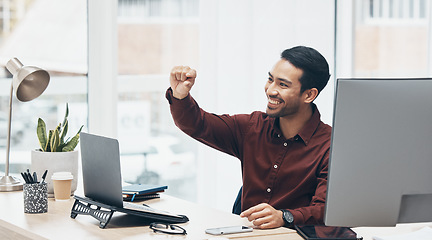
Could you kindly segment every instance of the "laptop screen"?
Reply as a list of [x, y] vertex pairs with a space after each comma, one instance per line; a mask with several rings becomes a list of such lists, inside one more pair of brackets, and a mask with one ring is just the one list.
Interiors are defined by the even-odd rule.
[[118, 207], [123, 207], [122, 190], [119, 143], [116, 139], [99, 136], [81, 132], [80, 135], [80, 142], [82, 166], [84, 192], [85, 196], [101, 203]]

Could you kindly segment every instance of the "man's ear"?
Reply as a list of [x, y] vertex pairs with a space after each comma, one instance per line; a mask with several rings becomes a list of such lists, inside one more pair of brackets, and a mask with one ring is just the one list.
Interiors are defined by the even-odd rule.
[[304, 102], [307, 103], [311, 103], [315, 100], [318, 95], [318, 90], [316, 88], [313, 88], [305, 90], [303, 94], [304, 98]]

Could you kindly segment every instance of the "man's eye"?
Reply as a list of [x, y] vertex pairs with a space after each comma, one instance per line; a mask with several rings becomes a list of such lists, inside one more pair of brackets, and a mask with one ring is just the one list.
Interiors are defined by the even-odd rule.
[[288, 87], [289, 86], [283, 83], [280, 83], [280, 86], [284, 87]]
[[273, 79], [272, 78], [268, 78], [269, 83], [270, 82], [273, 82]]

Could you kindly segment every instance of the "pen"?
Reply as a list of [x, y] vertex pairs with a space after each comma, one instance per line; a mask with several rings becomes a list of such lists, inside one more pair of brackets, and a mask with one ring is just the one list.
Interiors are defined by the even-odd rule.
[[26, 170], [28, 171], [24, 173], [27, 177], [29, 185], [30, 184], [34, 183], [33, 182], [33, 179], [30, 173], [29, 169]]
[[44, 183], [45, 181], [45, 180], [48, 170], [45, 170], [44, 174], [42, 176], [42, 182], [40, 183]]
[[30, 185], [32, 183], [34, 183], [34, 181], [30, 173], [27, 173], [27, 177], [28, 177]]
[[27, 177], [25, 173], [21, 172], [21, 175], [26, 183], [28, 184], [29, 182]]
[[34, 183], [38, 183], [37, 176], [36, 172], [33, 172], [33, 177]]

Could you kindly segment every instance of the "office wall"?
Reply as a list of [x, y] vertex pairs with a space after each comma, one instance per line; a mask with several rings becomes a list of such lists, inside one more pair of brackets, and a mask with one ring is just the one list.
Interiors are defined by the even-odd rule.
[[[192, 93], [202, 108], [208, 111], [221, 114], [249, 113], [256, 110], [265, 111], [266, 101], [264, 90], [264, 85], [268, 77], [268, 72], [279, 59], [282, 50], [298, 45], [311, 46], [321, 52], [330, 64], [330, 71], [333, 76], [334, 48], [334, 1], [328, 0], [276, 0], [272, 1], [252, 0], [221, 0], [217, 1], [200, 1], [201, 34], [200, 65], [198, 69], [198, 77]], [[225, 154], [216, 151], [200, 144], [198, 156], [199, 161], [198, 172], [198, 202], [223, 210], [230, 211], [241, 183], [240, 165], [238, 160]], [[334, 85], [331, 77], [329, 84], [316, 101], [321, 113], [324, 122], [331, 123]]]

